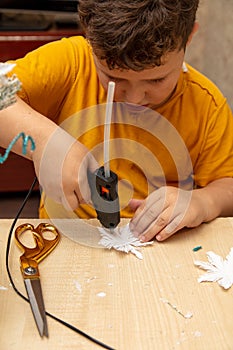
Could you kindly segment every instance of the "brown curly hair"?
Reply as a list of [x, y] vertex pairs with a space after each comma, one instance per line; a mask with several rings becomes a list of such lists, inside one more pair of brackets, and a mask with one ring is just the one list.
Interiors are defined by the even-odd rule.
[[79, 0], [78, 5], [78, 12], [80, 21], [84, 29], [86, 36], [89, 41], [96, 56], [100, 59], [106, 60], [107, 65], [111, 69], [130, 69], [136, 71], [140, 71], [147, 68], [151, 68], [163, 64], [163, 58], [166, 53], [179, 49], [185, 48], [189, 36], [192, 31], [196, 16], [199, 0]]

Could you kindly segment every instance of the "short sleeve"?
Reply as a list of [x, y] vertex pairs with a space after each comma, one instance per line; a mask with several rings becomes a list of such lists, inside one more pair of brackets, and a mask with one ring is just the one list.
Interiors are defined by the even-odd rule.
[[194, 174], [195, 184], [202, 187], [207, 185], [210, 182], [223, 177], [233, 177], [233, 117], [230, 108], [224, 98], [224, 103], [220, 106], [215, 108], [206, 125], [204, 138], [203, 139], [204, 141], [200, 150], [197, 162], [194, 168]]

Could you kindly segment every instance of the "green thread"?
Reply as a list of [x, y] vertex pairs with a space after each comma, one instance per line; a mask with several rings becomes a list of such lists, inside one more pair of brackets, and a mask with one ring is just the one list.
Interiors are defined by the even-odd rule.
[[17, 141], [22, 137], [23, 142], [22, 147], [22, 154], [26, 156], [28, 144], [30, 141], [31, 145], [31, 151], [34, 151], [35, 149], [35, 143], [32, 137], [24, 134], [24, 132], [21, 132], [13, 139], [7, 148], [4, 155], [0, 155], [0, 164], [3, 164], [7, 159], [12, 148]]

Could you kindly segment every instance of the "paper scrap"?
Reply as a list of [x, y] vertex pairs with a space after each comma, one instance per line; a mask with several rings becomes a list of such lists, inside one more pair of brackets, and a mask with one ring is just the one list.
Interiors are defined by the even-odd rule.
[[98, 228], [102, 238], [99, 242], [99, 244], [109, 249], [113, 248], [113, 249], [127, 253], [132, 252], [137, 258], [142, 259], [143, 259], [142, 253], [137, 249], [134, 247], [141, 247], [154, 244], [153, 243], [153, 241], [147, 242], [142, 242], [136, 237], [133, 234], [130, 230], [129, 224], [126, 225], [121, 227], [118, 227], [111, 231], [111, 233], [109, 229], [102, 228]]
[[232, 247], [229, 254], [227, 256], [225, 260], [220, 256], [211, 251], [210, 251], [206, 253], [209, 262], [197, 261], [194, 262], [195, 265], [207, 271], [208, 272], [204, 274], [198, 278], [198, 282], [218, 282], [219, 285], [225, 289], [229, 289], [232, 286], [233, 282], [233, 247]]

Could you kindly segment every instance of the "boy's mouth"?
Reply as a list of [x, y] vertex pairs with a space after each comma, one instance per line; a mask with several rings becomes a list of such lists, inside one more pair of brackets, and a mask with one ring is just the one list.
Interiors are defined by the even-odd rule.
[[129, 103], [125, 103], [125, 104], [127, 107], [128, 111], [135, 113], [136, 112], [141, 112], [148, 108], [149, 107], [148, 103], [147, 105], [140, 105]]

